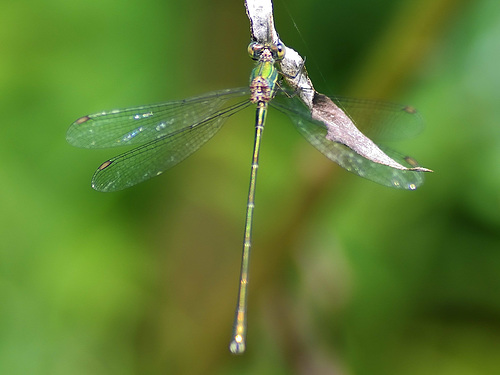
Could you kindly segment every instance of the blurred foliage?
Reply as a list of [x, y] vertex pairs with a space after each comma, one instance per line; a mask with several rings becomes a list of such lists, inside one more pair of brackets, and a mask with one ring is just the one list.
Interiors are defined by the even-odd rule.
[[101, 194], [89, 188], [93, 170], [117, 150], [94, 151], [75, 149], [65, 143], [65, 129], [78, 117], [95, 111], [187, 97], [212, 90], [246, 85], [252, 64], [246, 53], [250, 30], [242, 1], [55, 1], [3, 1], [0, 16], [0, 107], [3, 114], [0, 141], [0, 237], [0, 373], [5, 374], [307, 374], [491, 374], [498, 371], [500, 338], [500, 132], [498, 121], [500, 38], [500, 8], [497, 0], [276, 1], [275, 6], [277, 29], [285, 43], [306, 56], [308, 68], [319, 91], [410, 102], [426, 117], [426, 129], [418, 138], [401, 142], [401, 148], [435, 171], [417, 192], [394, 191], [356, 177], [329, 163], [295, 132], [286, 118], [274, 113], [269, 115], [261, 157], [251, 275], [248, 351], [243, 357], [232, 357], [227, 349], [235, 302], [253, 132], [251, 111], [235, 116], [211, 142], [189, 159], [158, 178], [119, 193]]

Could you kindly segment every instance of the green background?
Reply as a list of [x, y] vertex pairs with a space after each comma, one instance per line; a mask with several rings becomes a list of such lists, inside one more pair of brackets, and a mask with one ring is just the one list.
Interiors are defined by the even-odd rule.
[[[188, 97], [208, 91], [246, 85], [253, 64], [246, 53], [250, 29], [242, 1], [77, 0], [2, 1], [0, 16], [0, 374], [357, 374], [492, 374], [500, 369], [500, 129], [499, 118], [500, 5], [497, 0], [345, 1], [321, 0], [275, 2], [276, 27], [285, 43], [306, 56], [309, 73], [319, 92], [409, 102], [421, 110], [427, 125], [418, 138], [402, 141], [398, 147], [435, 171], [416, 192], [390, 190], [348, 173], [327, 160], [299, 136], [287, 118], [278, 113], [269, 113], [261, 157], [251, 270], [248, 347], [246, 355], [234, 357], [227, 351], [236, 297], [255, 115], [250, 110], [233, 117], [215, 138], [185, 162], [157, 178], [119, 193], [102, 194], [90, 189], [90, 177], [97, 166], [119, 151], [74, 149], [65, 142], [65, 132], [75, 118], [98, 111]], [[293, 27], [292, 15], [301, 33]]]

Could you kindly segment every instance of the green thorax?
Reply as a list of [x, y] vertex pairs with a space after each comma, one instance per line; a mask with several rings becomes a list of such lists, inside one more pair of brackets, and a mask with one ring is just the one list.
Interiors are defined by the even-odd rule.
[[282, 59], [284, 55], [284, 51], [281, 45], [263, 45], [255, 42], [250, 44], [249, 49], [250, 56], [257, 61], [257, 65], [253, 70], [250, 77], [250, 81], [251, 101], [254, 103], [267, 103], [274, 97], [278, 75], [278, 71], [274, 65], [276, 61]]

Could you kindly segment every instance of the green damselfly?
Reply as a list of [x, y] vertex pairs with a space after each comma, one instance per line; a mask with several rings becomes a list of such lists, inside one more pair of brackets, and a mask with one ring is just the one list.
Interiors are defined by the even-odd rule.
[[[381, 124], [389, 128], [405, 127], [410, 129], [418, 125], [420, 121], [417, 113], [409, 107], [373, 101], [362, 101], [333, 97], [334, 109], [329, 105], [330, 99], [319, 93], [314, 93], [314, 101], [317, 106], [316, 115], [300, 100], [295, 90], [287, 90], [278, 82], [279, 72], [275, 65], [284, 57], [285, 49], [281, 43], [264, 43], [252, 42], [248, 48], [250, 55], [257, 63], [251, 74], [249, 87], [220, 90], [183, 100], [98, 113], [81, 117], [72, 124], [67, 133], [67, 141], [74, 146], [89, 148], [105, 148], [119, 146], [132, 146], [136, 147], [103, 163], [94, 174], [91, 186], [96, 190], [106, 192], [122, 190], [158, 175], [180, 162], [197, 150], [219, 130], [227, 118], [252, 104], [256, 105], [255, 133], [247, 207], [238, 298], [230, 350], [234, 353], [244, 353], [245, 347], [247, 313], [248, 275], [256, 181], [260, 148], [267, 111], [269, 105], [287, 114], [301, 134], [323, 154], [349, 171], [383, 185], [403, 189], [413, 190], [423, 183], [423, 172], [430, 170], [419, 167], [415, 160], [384, 149], [384, 153], [391, 157], [396, 164], [387, 165], [361, 156], [366, 143], [371, 143], [366, 137], [358, 138], [352, 131], [354, 123], [362, 125], [364, 121], [376, 130]], [[355, 152], [352, 145], [360, 138], [361, 147]], [[349, 130], [344, 127], [346, 121], [351, 123]]]

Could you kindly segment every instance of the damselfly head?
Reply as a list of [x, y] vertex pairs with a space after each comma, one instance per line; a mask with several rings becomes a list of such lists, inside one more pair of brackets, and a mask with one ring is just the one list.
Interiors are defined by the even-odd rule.
[[256, 61], [260, 60], [264, 53], [268, 53], [271, 58], [276, 61], [283, 59], [285, 54], [285, 49], [283, 44], [279, 42], [275, 44], [265, 44], [254, 41], [249, 44], [248, 48], [248, 52], [251, 58]]

